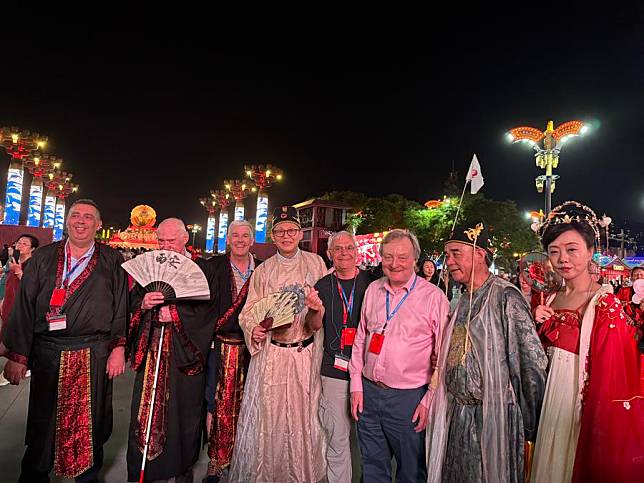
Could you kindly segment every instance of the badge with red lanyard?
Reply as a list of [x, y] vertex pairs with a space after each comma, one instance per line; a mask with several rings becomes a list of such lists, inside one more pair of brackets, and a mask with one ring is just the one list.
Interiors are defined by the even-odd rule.
[[61, 312], [66, 296], [72, 275], [77, 271], [84, 261], [91, 257], [94, 251], [94, 246], [89, 250], [87, 254], [80, 258], [72, 268], [71, 263], [71, 252], [67, 243], [65, 246], [65, 259], [61, 286], [54, 289], [51, 296], [50, 303], [50, 309], [46, 316], [49, 326], [49, 331], [62, 330], [66, 328], [66, 315]]
[[338, 291], [342, 304], [343, 313], [342, 326], [340, 338], [340, 353], [335, 354], [334, 363], [334, 367], [345, 372], [348, 372], [349, 357], [344, 354], [344, 347], [352, 347], [356, 333], [356, 327], [349, 327], [351, 320], [353, 309], [355, 290], [357, 275], [354, 278], [350, 296], [348, 297], [336, 276], [336, 282]]
[[415, 275], [414, 281], [409, 290], [399, 302], [390, 314], [390, 295], [389, 291], [386, 291], [386, 321], [383, 327], [379, 333], [377, 332], [372, 335], [368, 351], [377, 355], [381, 352], [385, 337], [385, 331], [389, 322], [396, 314], [415, 287], [418, 276]]

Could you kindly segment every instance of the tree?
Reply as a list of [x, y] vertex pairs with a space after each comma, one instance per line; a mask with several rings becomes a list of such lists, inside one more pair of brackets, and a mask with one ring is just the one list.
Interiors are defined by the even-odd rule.
[[[407, 228], [415, 233], [424, 251], [438, 255], [443, 251], [445, 242], [451, 234], [452, 227], [457, 210], [458, 197], [447, 198], [436, 208], [428, 209], [416, 202], [405, 198], [398, 194], [391, 194], [381, 198], [368, 196], [361, 193], [346, 191], [327, 193], [320, 198], [343, 202], [353, 207], [353, 213], [349, 215], [348, 223], [355, 227], [358, 234], [381, 232], [396, 228]], [[481, 219], [487, 225], [495, 250], [495, 263], [511, 271], [517, 261], [514, 253], [522, 254], [539, 248], [538, 240], [521, 214], [513, 201], [497, 201], [488, 199], [481, 193], [474, 195], [466, 194], [459, 215], [459, 222], [473, 226]]]

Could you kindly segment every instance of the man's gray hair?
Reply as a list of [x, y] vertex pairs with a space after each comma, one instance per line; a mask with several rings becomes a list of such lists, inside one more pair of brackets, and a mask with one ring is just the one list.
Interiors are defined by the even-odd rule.
[[383, 254], [383, 249], [385, 245], [393, 241], [407, 238], [411, 243], [413, 248], [414, 254], [414, 260], [418, 262], [421, 252], [420, 245], [417, 238], [413, 233], [406, 229], [393, 229], [386, 234], [381, 243], [379, 250], [381, 258]]
[[164, 225], [175, 225], [183, 234], [188, 235], [188, 231], [185, 224], [182, 219], [173, 217], [169, 217], [171, 218], [167, 218], [160, 222], [158, 226], [157, 225], [157, 230], [161, 228], [163, 224]]
[[330, 252], [338, 239], [343, 236], [347, 236], [348, 237], [352, 240], [353, 244], [357, 246], [357, 242], [355, 236], [349, 232], [342, 230], [344, 231], [339, 231], [330, 236], [328, 240], [328, 251]]
[[232, 231], [233, 228], [239, 226], [244, 226], [248, 227], [250, 231], [251, 237], [253, 237], [253, 228], [251, 224], [246, 220], [234, 220], [229, 224], [227, 232], [227, 241], [229, 240], [231, 235]]

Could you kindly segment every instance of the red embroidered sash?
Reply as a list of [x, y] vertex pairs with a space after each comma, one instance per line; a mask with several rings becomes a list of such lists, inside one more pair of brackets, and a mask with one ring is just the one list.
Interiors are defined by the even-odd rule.
[[220, 337], [221, 346], [218, 382], [215, 392], [215, 399], [216, 409], [212, 419], [208, 441], [208, 454], [209, 458], [208, 475], [221, 475], [223, 470], [230, 465], [235, 441], [237, 424], [243, 393], [245, 378], [244, 371], [245, 345], [237, 343], [233, 344], [226, 343], [226, 339]]
[[60, 355], [60, 362], [56, 419], [54, 466], [55, 474], [67, 478], [74, 478], [91, 468], [93, 464], [92, 421], [91, 406], [90, 348], [71, 351], [62, 351]]
[[[63, 307], [69, 299], [82, 285], [89, 277], [96, 267], [100, 250], [100, 244], [96, 243], [94, 251], [86, 267], [74, 280], [69, 286], [66, 291]], [[63, 279], [65, 248], [66, 243], [61, 242], [58, 251], [58, 256], [55, 283], [56, 288], [61, 287]]]

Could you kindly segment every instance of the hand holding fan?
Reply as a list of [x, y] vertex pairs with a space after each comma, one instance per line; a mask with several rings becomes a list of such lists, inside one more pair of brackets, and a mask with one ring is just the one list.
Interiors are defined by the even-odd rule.
[[520, 259], [520, 272], [528, 282], [533, 290], [537, 291], [541, 296], [541, 305], [544, 301], [544, 294], [548, 294], [559, 291], [563, 285], [563, 280], [561, 276], [555, 272], [546, 254], [539, 252], [530, 252]]
[[144, 253], [122, 264], [123, 268], [148, 292], [162, 292], [165, 300], [210, 300], [210, 290], [204, 273], [195, 262], [179, 253], [162, 250], [157, 250]]
[[293, 322], [295, 315], [301, 312], [304, 307], [304, 292], [301, 287], [290, 286], [284, 288], [279, 292], [272, 293], [261, 299], [253, 306], [252, 311], [256, 319], [261, 321], [260, 324], [264, 329], [269, 330], [288, 326]]

